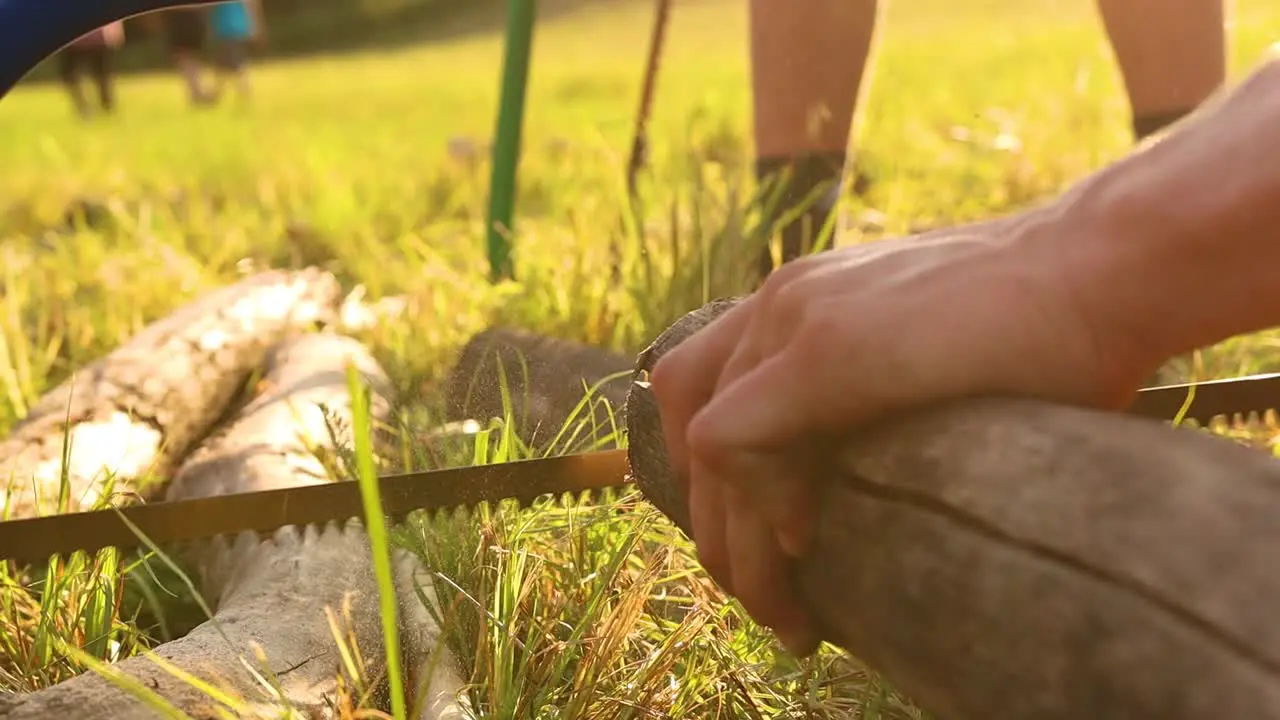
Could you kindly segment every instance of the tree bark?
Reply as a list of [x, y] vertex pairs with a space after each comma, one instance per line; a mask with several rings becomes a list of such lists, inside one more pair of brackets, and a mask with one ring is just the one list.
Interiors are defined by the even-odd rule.
[[[928, 712], [947, 720], [1007, 717], [1063, 720], [1235, 718], [1280, 718], [1280, 627], [1274, 616], [1280, 595], [1274, 548], [1280, 547], [1280, 464], [1266, 455], [1205, 434], [1179, 431], [1154, 420], [1012, 399], [986, 398], [941, 405], [847, 434], [820, 462], [815, 546], [794, 568], [793, 581], [829, 641], [862, 658]], [[644, 384], [633, 384], [627, 406], [631, 462], [636, 481], [655, 505], [688, 533], [688, 511], [684, 489], [668, 465], [653, 396]], [[662, 356], [734, 303], [722, 300], [678, 321], [638, 359], [636, 380]]]
[[[188, 555], [201, 570], [201, 591], [214, 609], [214, 617], [182, 638], [157, 647], [154, 655], [242, 699], [260, 717], [277, 717], [284, 706], [303, 710], [310, 717], [334, 717], [343, 661], [325, 610], [332, 611], [368, 668], [369, 686], [378, 689], [385, 651], [379, 621], [378, 597], [368, 540], [358, 519], [316, 527], [284, 527], [261, 541], [253, 532], [192, 544]], [[331, 481], [314, 448], [333, 454], [332, 429], [340, 445], [349, 446], [351, 421], [345, 366], [353, 362], [371, 387], [374, 420], [385, 420], [390, 402], [387, 377], [359, 342], [333, 334], [310, 334], [286, 341], [271, 352], [258, 394], [181, 466], [166, 494], [169, 500], [262, 490]], [[422, 571], [415, 558], [399, 551], [394, 558], [409, 689], [429, 680], [419, 718], [461, 718], [459, 694], [462, 683], [430, 617], [413, 591]], [[46, 690], [0, 701], [0, 716], [12, 718], [152, 718], [154, 711], [91, 671]], [[143, 655], [114, 664], [114, 668], [140, 681], [141, 685], [194, 718], [214, 717], [215, 701]]]
[[[313, 268], [295, 272], [268, 271], [207, 294], [146, 328], [115, 350], [45, 395], [0, 444], [0, 476], [13, 481], [7, 492], [13, 518], [56, 512], [62, 472], [64, 438], [70, 436], [71, 450], [67, 470], [71, 512], [91, 509], [103, 493], [106, 479], [113, 478], [112, 492], [130, 492], [141, 477], [166, 477], [187, 452], [219, 419], [254, 370], [260, 367], [267, 350], [289, 332], [332, 318], [340, 300], [340, 287], [332, 275]], [[6, 490], [0, 485], [0, 507], [4, 506]]]
[[[610, 412], [620, 431], [623, 422], [620, 413], [625, 402], [632, 360], [618, 353], [575, 342], [508, 328], [493, 328], [480, 332], [467, 343], [446, 382], [446, 411], [451, 419], [473, 418], [479, 420], [505, 417], [504, 383], [516, 433], [528, 443], [553, 440], [570, 420], [579, 427], [577, 438], [588, 442], [607, 438], [613, 431]], [[591, 406], [578, 409], [589, 389], [594, 387]]]

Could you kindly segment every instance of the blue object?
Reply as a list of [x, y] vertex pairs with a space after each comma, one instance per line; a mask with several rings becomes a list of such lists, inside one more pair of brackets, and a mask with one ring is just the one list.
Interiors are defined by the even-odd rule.
[[211, 5], [223, 0], [0, 0], [0, 97], [6, 95], [24, 77], [41, 62], [80, 36], [112, 22], [153, 11], [191, 5]]
[[213, 36], [218, 39], [229, 40], [245, 40], [251, 38], [254, 33], [253, 19], [246, 4], [241, 0], [235, 0], [215, 5], [210, 11], [209, 19]]

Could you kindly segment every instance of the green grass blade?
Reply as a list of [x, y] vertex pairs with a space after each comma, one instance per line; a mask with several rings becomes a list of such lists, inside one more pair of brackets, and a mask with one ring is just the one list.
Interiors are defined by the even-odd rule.
[[379, 494], [372, 442], [372, 425], [368, 391], [357, 368], [353, 365], [348, 365], [347, 376], [352, 406], [352, 425], [357, 476], [356, 480], [359, 484], [379, 596], [379, 603], [385, 648], [389, 688], [393, 715], [396, 720], [407, 720], [407, 709], [402, 672], [398, 622], [398, 611], [391, 562], [391, 546]]

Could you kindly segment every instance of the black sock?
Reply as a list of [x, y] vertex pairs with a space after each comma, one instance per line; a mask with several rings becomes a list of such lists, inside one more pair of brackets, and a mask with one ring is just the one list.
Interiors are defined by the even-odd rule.
[[[782, 262], [786, 263], [805, 254], [812, 248], [835, 209], [839, 197], [840, 182], [846, 158], [845, 152], [810, 153], [797, 157], [761, 158], [756, 161], [756, 176], [761, 183], [767, 183], [764, 198], [773, 201], [771, 212], [764, 219], [764, 230], [771, 235], [779, 218], [800, 205], [804, 206], [804, 212], [781, 227]], [[762, 279], [775, 268], [771, 255], [767, 246], [762, 252], [759, 265]]]
[[1173, 124], [1192, 112], [1192, 110], [1188, 109], [1133, 117], [1132, 128], [1135, 142], [1139, 142]]

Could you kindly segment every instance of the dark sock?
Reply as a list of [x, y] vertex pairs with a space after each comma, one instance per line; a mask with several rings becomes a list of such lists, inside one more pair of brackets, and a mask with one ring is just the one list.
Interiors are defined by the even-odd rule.
[[1143, 116], [1135, 116], [1131, 124], [1135, 142], [1140, 142], [1148, 137], [1157, 133], [1181, 119], [1193, 111], [1188, 109]]
[[[765, 231], [772, 236], [774, 223], [801, 204], [805, 207], [803, 212], [780, 228], [783, 264], [806, 254], [812, 248], [835, 209], [840, 193], [840, 180], [846, 158], [845, 152], [828, 152], [803, 155], [799, 157], [761, 158], [756, 161], [756, 177], [765, 187], [765, 199], [774, 201], [771, 212], [765, 219]], [[767, 246], [762, 252], [759, 263], [761, 277], [767, 276], [775, 267]]]

